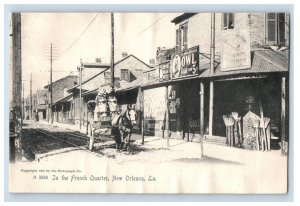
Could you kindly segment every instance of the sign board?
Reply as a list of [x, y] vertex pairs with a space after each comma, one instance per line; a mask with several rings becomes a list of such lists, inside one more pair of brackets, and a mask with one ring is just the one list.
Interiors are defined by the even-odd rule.
[[155, 69], [148, 71], [144, 73], [144, 82], [152, 82], [159, 79], [159, 70], [157, 66]]
[[166, 106], [166, 97], [165, 99], [166, 92], [165, 87], [161, 87], [157, 88], [144, 90], [144, 110], [145, 126], [145, 130], [147, 131], [151, 131], [155, 132], [161, 131], [165, 118]]
[[190, 76], [194, 76], [199, 74], [199, 46], [195, 46], [182, 52], [173, 54], [171, 62], [171, 78], [173, 79], [186, 77]]
[[170, 80], [170, 62], [166, 62], [159, 65], [159, 81], [166, 81]]
[[236, 31], [238, 30], [227, 29], [229, 30], [223, 30], [222, 33], [222, 43], [221, 64], [221, 71], [229, 71], [234, 70], [247, 69], [251, 67], [250, 43], [250, 35], [248, 31], [246, 30], [242, 30]]

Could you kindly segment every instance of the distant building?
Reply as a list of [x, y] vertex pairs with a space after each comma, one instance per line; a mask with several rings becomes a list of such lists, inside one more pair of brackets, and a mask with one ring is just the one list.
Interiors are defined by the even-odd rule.
[[[100, 63], [82, 63], [82, 72], [86, 74], [84, 74], [85, 78], [82, 78], [82, 97], [83, 101], [82, 110], [82, 118], [86, 119], [85, 115], [87, 107], [86, 103], [90, 100], [95, 98], [97, 94], [100, 87], [107, 87], [111, 80], [110, 64]], [[133, 55], [126, 55], [124, 54], [123, 58], [115, 63], [114, 70], [115, 81], [115, 85], [116, 89], [128, 84], [133, 81], [142, 76], [144, 71], [149, 70], [151, 67]], [[68, 90], [71, 99], [68, 106], [63, 98], [61, 101], [56, 102], [56, 104], [65, 104], [64, 108], [68, 108], [69, 118], [68, 122], [78, 125], [80, 121], [80, 96], [79, 98], [80, 85], [78, 84]], [[119, 103], [122, 103], [126, 104], [127, 101], [121, 98]], [[60, 106], [56, 106], [61, 109], [56, 112], [62, 111]]]
[[[59, 117], [57, 112], [55, 112], [56, 111], [61, 108], [56, 108], [60, 105], [56, 105], [56, 101], [57, 102], [62, 99], [69, 95], [67, 91], [71, 88], [78, 84], [78, 76], [73, 75], [69, 75], [53, 82], [52, 85], [52, 105], [53, 103], [52, 110], [54, 112], [54, 116], [53, 117], [54, 121], [58, 121]], [[46, 85], [44, 88], [49, 90], [49, 85]], [[48, 104], [50, 104], [50, 96], [48, 99]]]
[[37, 114], [37, 120], [45, 120], [47, 118], [47, 114], [48, 96], [48, 90], [38, 90], [35, 95], [36, 95], [36, 104], [34, 110]]

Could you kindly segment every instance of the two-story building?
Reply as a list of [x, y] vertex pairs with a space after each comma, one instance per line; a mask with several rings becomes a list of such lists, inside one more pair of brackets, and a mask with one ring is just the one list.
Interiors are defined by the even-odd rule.
[[[171, 20], [175, 25], [176, 44], [175, 49], [170, 60], [162, 62], [150, 76], [156, 74], [155, 80], [147, 83], [142, 86], [144, 93], [144, 115], [152, 121], [148, 127], [161, 129], [165, 126], [156, 126], [155, 123], [159, 124], [163, 121], [168, 121], [171, 136], [178, 134], [182, 137], [205, 135], [206, 140], [216, 141], [225, 144], [226, 128], [222, 117], [236, 111], [241, 119], [250, 114], [259, 117], [263, 116], [270, 118], [269, 126], [271, 131], [271, 136], [275, 139], [279, 138], [283, 141], [287, 141], [288, 115], [288, 81], [289, 59], [289, 15], [284, 13], [185, 13]], [[158, 112], [157, 108], [165, 107], [165, 111]], [[248, 132], [242, 125], [242, 134]], [[145, 131], [147, 131], [147, 119], [145, 119]], [[162, 101], [152, 101], [158, 98]]]
[[[74, 75], [69, 75], [65, 77], [64, 77], [53, 82], [52, 83], [52, 108], [53, 121], [58, 122], [60, 118], [61, 119], [59, 111], [61, 111], [62, 110], [61, 105], [56, 104], [63, 99], [68, 98], [69, 95], [67, 91], [71, 88], [78, 84], [78, 76]], [[50, 119], [49, 110], [47, 114], [47, 118], [48, 120]], [[50, 97], [48, 97], [48, 106], [50, 106]], [[49, 85], [47, 85], [43, 88], [48, 89], [49, 89]]]
[[36, 121], [37, 120], [46, 120], [47, 116], [48, 98], [48, 91], [46, 90], [39, 90], [35, 92], [36, 99], [36, 103], [34, 108]]
[[[80, 123], [80, 118], [81, 116], [82, 126], [86, 120], [87, 102], [95, 99], [98, 93], [99, 87], [103, 88], [108, 87], [111, 81], [111, 77], [110, 64], [95, 62], [97, 63], [82, 63], [81, 68], [82, 75], [85, 73], [86, 78], [82, 78], [82, 85], [78, 84], [68, 90], [70, 96], [72, 96], [72, 100], [70, 102], [69, 111], [72, 115], [74, 121], [71, 122], [78, 126]], [[139, 59], [135, 56], [131, 54], [132, 55], [126, 55], [121, 59], [114, 64], [115, 87], [117, 90], [123, 87], [136, 80], [144, 74], [142, 73], [151, 67]], [[135, 104], [137, 97], [137, 93], [132, 91], [130, 95], [125, 95], [124, 91], [117, 92], [118, 105], [122, 108], [129, 104]], [[98, 73], [93, 76], [90, 76], [90, 68], [97, 69]], [[82, 105], [80, 105], [80, 88], [81, 86], [82, 99]], [[63, 104], [64, 100], [63, 100], [57, 103]], [[79, 114], [81, 109], [81, 115]]]

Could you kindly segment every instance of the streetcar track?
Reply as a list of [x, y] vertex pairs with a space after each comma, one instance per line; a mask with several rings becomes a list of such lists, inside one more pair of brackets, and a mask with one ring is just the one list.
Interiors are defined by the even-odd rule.
[[[66, 143], [73, 146], [74, 147], [76, 147], [73, 149], [77, 149], [75, 148], [80, 149], [86, 151], [90, 153], [92, 153], [96, 155], [101, 157], [105, 155], [104, 154], [92, 151], [90, 151], [90, 150], [86, 148], [86, 145], [84, 146], [77, 145], [73, 143], [58, 137], [48, 133], [43, 130], [39, 129], [36, 130], [43, 134], [58, 140], [62, 142]], [[40, 158], [41, 159], [40, 157], [38, 160], [38, 162]]]

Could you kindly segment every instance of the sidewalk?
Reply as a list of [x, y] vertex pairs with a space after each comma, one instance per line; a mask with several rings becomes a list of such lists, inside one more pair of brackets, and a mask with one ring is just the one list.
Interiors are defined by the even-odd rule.
[[[254, 151], [238, 148], [232, 147], [226, 146], [228, 145], [217, 144], [208, 141], [204, 141], [203, 146], [203, 153], [204, 157], [212, 157], [223, 160], [228, 161], [244, 164], [253, 163], [258, 163], [258, 161], [270, 161], [275, 158], [283, 159], [287, 159], [287, 156], [281, 154], [281, 150], [261, 151]], [[162, 150], [171, 151], [172, 159], [183, 157], [187, 158], [201, 158], [201, 147], [199, 139], [194, 138], [192, 141], [188, 142], [186, 140], [170, 138], [169, 141], [170, 145], [171, 146], [167, 147], [167, 138], [165, 138], [154, 136], [145, 136], [144, 145], [142, 145], [142, 136], [139, 134], [132, 134], [131, 140], [137, 145], [145, 150]], [[46, 125], [60, 128], [64, 130], [70, 130], [80, 132], [86, 135], [86, 127], [82, 127], [80, 131], [78, 126], [62, 123], [53, 122], [53, 126], [46, 121], [38, 122]]]

